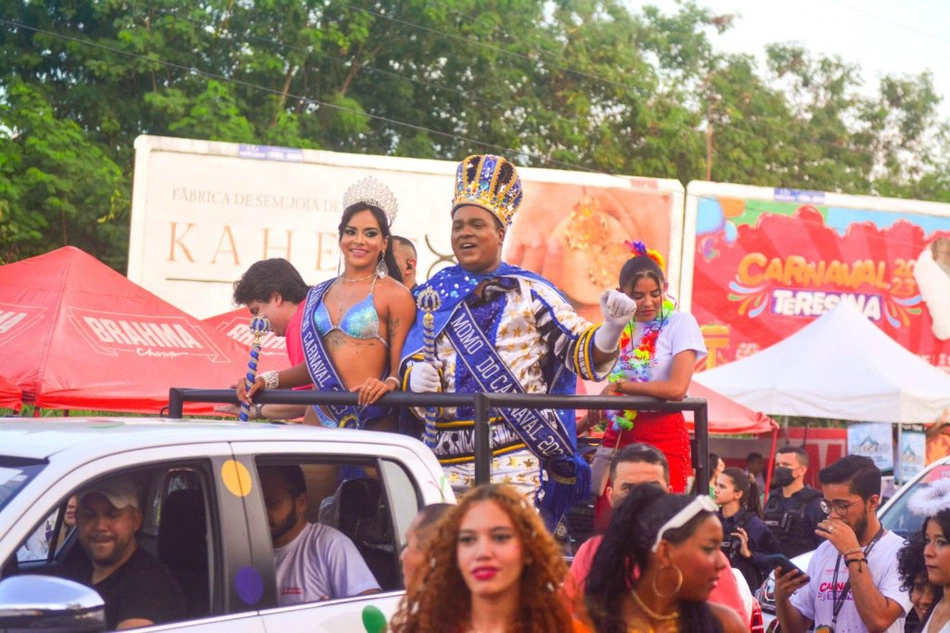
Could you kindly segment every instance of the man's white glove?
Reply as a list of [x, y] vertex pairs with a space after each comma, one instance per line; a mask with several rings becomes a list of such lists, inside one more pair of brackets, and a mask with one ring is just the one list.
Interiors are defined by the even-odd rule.
[[434, 393], [439, 391], [441, 386], [441, 382], [439, 373], [436, 367], [429, 363], [420, 361], [413, 364], [410, 372], [409, 381], [409, 387], [411, 392], [418, 393]]
[[610, 353], [616, 351], [624, 328], [633, 318], [637, 308], [635, 301], [620, 291], [614, 290], [607, 290], [600, 296], [600, 306], [604, 318], [604, 322], [594, 335], [594, 344], [601, 352]]

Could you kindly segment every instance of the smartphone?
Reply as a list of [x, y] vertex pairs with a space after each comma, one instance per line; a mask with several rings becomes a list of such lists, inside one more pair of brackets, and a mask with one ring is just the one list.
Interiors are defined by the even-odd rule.
[[783, 575], [793, 570], [797, 571], [803, 575], [807, 575], [805, 571], [796, 566], [792, 561], [782, 554], [773, 554], [765, 556], [765, 559], [771, 569], [778, 567], [780, 568]]

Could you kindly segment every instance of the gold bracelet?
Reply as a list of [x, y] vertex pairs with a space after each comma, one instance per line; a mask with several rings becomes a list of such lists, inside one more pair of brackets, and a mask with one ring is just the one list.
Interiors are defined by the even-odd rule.
[[859, 547], [847, 551], [842, 554], [846, 559], [849, 555], [857, 553], [863, 553], [863, 548]]

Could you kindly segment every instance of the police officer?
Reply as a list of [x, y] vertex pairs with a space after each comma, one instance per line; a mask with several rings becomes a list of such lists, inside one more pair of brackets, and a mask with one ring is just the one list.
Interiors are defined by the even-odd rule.
[[816, 549], [822, 540], [815, 532], [817, 525], [825, 516], [819, 507], [821, 496], [819, 491], [809, 487], [803, 481], [808, 468], [808, 455], [802, 447], [786, 446], [777, 451], [772, 482], [774, 486], [770, 491], [764, 512], [764, 522], [768, 526], [779, 545], [779, 550], [789, 558]]

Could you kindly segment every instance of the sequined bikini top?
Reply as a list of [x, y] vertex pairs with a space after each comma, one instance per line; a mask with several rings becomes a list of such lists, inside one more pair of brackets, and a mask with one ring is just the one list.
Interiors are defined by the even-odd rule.
[[388, 348], [388, 342], [379, 335], [379, 318], [373, 301], [376, 279], [374, 279], [370, 292], [366, 298], [350, 307], [343, 316], [338, 326], [334, 325], [326, 308], [324, 300], [320, 301], [314, 312], [313, 319], [314, 324], [321, 336], [325, 336], [331, 332], [337, 330], [350, 337], [358, 340], [377, 339]]

